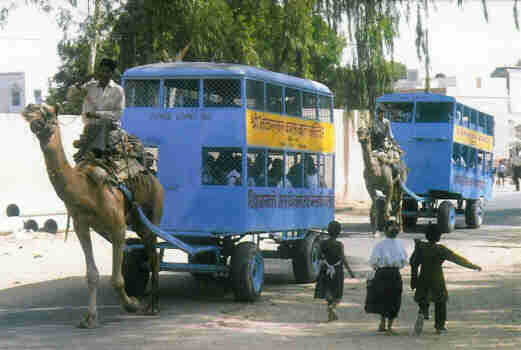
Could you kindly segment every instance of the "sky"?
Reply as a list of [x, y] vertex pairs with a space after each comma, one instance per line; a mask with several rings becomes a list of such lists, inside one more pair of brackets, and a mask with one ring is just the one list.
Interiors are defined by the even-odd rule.
[[[488, 0], [489, 23], [485, 21], [482, 13], [481, 0], [466, 0], [463, 10], [457, 7], [455, 1], [437, 0], [437, 10], [431, 10], [429, 20], [429, 40], [431, 57], [432, 75], [442, 72], [447, 76], [456, 76], [460, 79], [482, 77], [487, 77], [498, 66], [514, 64], [521, 56], [521, 33], [515, 29], [511, 0]], [[11, 14], [6, 27], [0, 33], [0, 72], [26, 71], [29, 92], [34, 88], [46, 89], [48, 79], [57, 72], [60, 63], [56, 46], [62, 36], [54, 17], [40, 12], [32, 7], [15, 9]], [[412, 23], [407, 24], [403, 20], [400, 29], [401, 35], [395, 46], [394, 59], [412, 69], [417, 68], [423, 73], [422, 63], [418, 60], [414, 43], [415, 37], [415, 16], [412, 16]]]
[[[489, 20], [488, 24], [483, 15], [481, 0], [466, 0], [463, 8], [458, 8], [455, 1], [449, 1], [437, 0], [437, 11], [431, 10], [429, 14], [429, 49], [431, 58], [432, 76], [438, 73], [443, 73], [447, 76], [453, 76], [464, 78], [488, 77], [497, 66], [514, 65], [521, 57], [521, 32], [517, 31], [513, 17], [513, 5], [511, 0], [487, 0]], [[400, 38], [397, 42], [394, 53], [394, 60], [405, 64], [409, 69], [419, 68], [424, 75], [424, 66], [418, 59], [414, 43], [416, 20], [408, 24], [403, 20], [400, 26]]]

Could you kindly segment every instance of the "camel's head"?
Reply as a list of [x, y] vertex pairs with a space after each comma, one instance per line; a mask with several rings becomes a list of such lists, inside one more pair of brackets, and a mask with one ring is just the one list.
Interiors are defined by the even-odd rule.
[[360, 142], [368, 142], [370, 137], [370, 131], [368, 128], [364, 127], [360, 127], [359, 129], [358, 127], [357, 133], [359, 141]]
[[22, 115], [25, 120], [30, 123], [30, 127], [32, 132], [36, 135], [41, 142], [47, 143], [50, 137], [54, 132], [57, 122], [58, 107], [54, 106], [48, 105], [44, 103], [39, 105], [35, 104], [30, 104], [23, 110]]

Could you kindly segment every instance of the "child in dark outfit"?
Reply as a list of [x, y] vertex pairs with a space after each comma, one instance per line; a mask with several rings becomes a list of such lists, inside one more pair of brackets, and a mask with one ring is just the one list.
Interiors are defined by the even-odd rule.
[[[418, 335], [422, 333], [424, 319], [428, 319], [428, 310], [430, 301], [434, 302], [435, 308], [435, 329], [438, 334], [448, 331], [445, 327], [446, 317], [446, 305], [448, 298], [448, 294], [445, 283], [442, 267], [443, 261], [448, 260], [461, 266], [476, 270], [481, 272], [481, 267], [476, 265], [442, 245], [437, 243], [440, 239], [441, 234], [436, 224], [429, 223], [426, 233], [427, 242], [419, 240], [415, 240], [415, 249], [410, 259], [411, 271], [411, 289], [416, 289], [414, 298], [419, 306], [419, 313], [415, 325], [415, 333]], [[418, 277], [418, 268], [421, 264], [421, 270]]]
[[328, 226], [329, 239], [322, 241], [320, 247], [322, 258], [320, 269], [315, 289], [315, 298], [327, 299], [328, 305], [328, 322], [339, 320], [335, 308], [343, 297], [344, 277], [344, 272], [343, 267], [345, 266], [351, 277], [355, 277], [347, 262], [344, 252], [344, 247], [342, 242], [336, 241], [341, 229], [340, 223], [336, 221], [331, 221]]

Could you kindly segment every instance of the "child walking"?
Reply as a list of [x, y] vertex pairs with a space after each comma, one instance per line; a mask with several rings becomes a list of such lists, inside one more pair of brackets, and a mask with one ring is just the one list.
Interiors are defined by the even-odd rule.
[[317, 278], [314, 298], [327, 299], [328, 321], [330, 322], [338, 320], [336, 308], [343, 296], [344, 282], [344, 272], [343, 267], [345, 266], [351, 277], [355, 277], [347, 262], [344, 252], [344, 246], [337, 238], [341, 230], [341, 226], [339, 222], [335, 221], [331, 221], [328, 226], [328, 230], [329, 238], [321, 242], [320, 246], [321, 256], [320, 272]]
[[[411, 271], [411, 289], [416, 289], [414, 298], [419, 307], [419, 313], [415, 325], [415, 333], [418, 335], [422, 333], [424, 320], [429, 318], [429, 303], [434, 301], [435, 309], [435, 329], [438, 334], [448, 331], [445, 326], [446, 318], [446, 305], [448, 298], [448, 293], [446, 288], [442, 265], [447, 260], [457, 264], [461, 266], [476, 270], [481, 272], [481, 267], [476, 265], [442, 245], [436, 243], [440, 241], [441, 233], [436, 224], [429, 223], [425, 235], [428, 242], [419, 240], [415, 240], [415, 249], [410, 259]], [[421, 266], [420, 273], [418, 277], [418, 267]]]

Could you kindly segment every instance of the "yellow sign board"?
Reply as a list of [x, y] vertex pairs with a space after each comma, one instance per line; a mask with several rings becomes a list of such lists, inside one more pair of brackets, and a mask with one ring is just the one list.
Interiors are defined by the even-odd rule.
[[493, 152], [493, 137], [458, 125], [454, 126], [453, 142], [455, 142], [469, 146], [488, 152]]
[[334, 153], [335, 140], [334, 137], [334, 129], [331, 123], [299, 119], [270, 113], [251, 110], [247, 110], [246, 114], [247, 132], [247, 141], [248, 145], [281, 148], [290, 148], [309, 151]]

